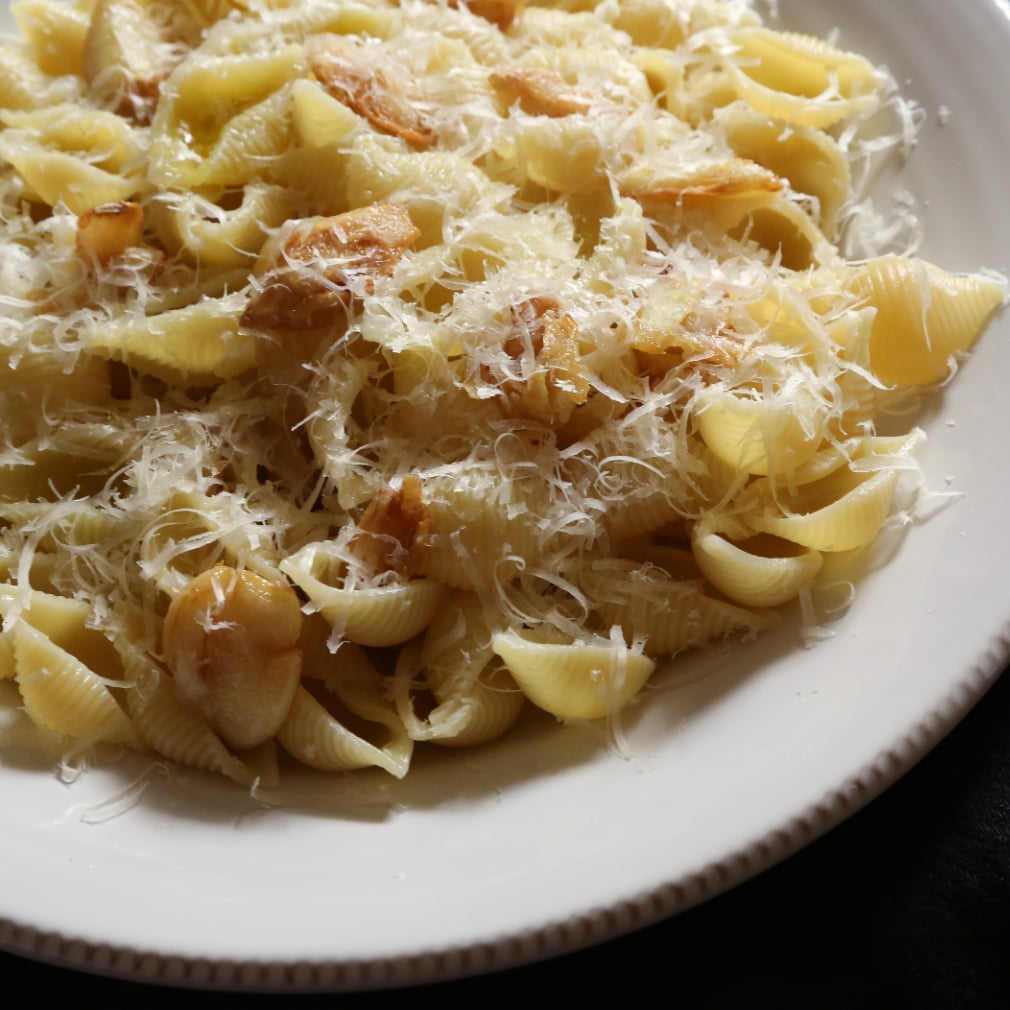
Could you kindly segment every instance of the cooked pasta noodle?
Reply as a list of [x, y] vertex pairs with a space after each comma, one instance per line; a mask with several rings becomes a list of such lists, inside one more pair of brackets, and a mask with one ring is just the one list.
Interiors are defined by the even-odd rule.
[[1007, 282], [991, 272], [954, 274], [899, 249], [854, 262], [845, 253], [867, 210], [860, 169], [890, 115], [897, 147], [913, 117], [887, 73], [842, 47], [768, 26], [747, 0], [608, 0], [555, 4], [509, 0], [21, 0], [11, 6], [24, 38], [4, 40], [0, 71], [0, 397], [5, 436], [0, 456], [0, 677], [17, 685], [27, 718], [71, 751], [137, 749], [263, 790], [296, 764], [331, 773], [373, 768], [402, 778], [420, 747], [485, 745], [535, 708], [562, 720], [612, 720], [674, 655], [769, 629], [789, 601], [814, 599], [832, 559], [870, 546], [917, 476], [918, 431], [883, 438], [873, 428], [880, 414], [947, 380], [1006, 299]]

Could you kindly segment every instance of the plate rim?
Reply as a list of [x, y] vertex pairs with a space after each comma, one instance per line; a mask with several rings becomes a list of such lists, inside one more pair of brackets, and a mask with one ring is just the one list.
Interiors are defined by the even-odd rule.
[[968, 673], [955, 683], [940, 703], [860, 769], [789, 820], [680, 879], [668, 881], [609, 906], [595, 908], [499, 938], [410, 954], [363, 959], [272, 960], [187, 957], [116, 944], [103, 943], [0, 918], [0, 948], [15, 955], [111, 978], [185, 988], [298, 993], [356, 991], [435, 983], [519, 967], [532, 961], [553, 958], [630, 933], [701, 904], [763, 872], [821, 837], [881, 794], [932, 750], [988, 692], [1010, 660], [1010, 621], [1009, 617]]

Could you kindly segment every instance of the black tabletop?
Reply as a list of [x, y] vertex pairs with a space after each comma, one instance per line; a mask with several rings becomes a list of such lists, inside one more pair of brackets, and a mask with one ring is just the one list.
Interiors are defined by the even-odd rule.
[[[629, 935], [565, 957], [489, 975], [406, 990], [301, 997], [298, 1002], [366, 1008], [479, 1006], [490, 1001], [537, 1006], [563, 1001], [561, 1005], [699, 1007], [801, 1006], [815, 1008], [1009, 1008], [1010, 996], [1010, 670], [956, 729], [922, 762], [878, 799], [814, 844], [760, 876], [703, 905]], [[23, 985], [34, 997], [72, 995], [75, 1000], [142, 1000], [145, 1007], [209, 997], [82, 974], [0, 953], [4, 990], [13, 994]], [[272, 1002], [277, 996], [218, 993], [213, 1004]]]

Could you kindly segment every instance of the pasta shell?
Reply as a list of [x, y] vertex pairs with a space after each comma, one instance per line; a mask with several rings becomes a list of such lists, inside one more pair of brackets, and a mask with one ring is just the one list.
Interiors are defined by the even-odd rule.
[[70, 654], [101, 676], [118, 679], [124, 673], [117, 652], [104, 634], [88, 625], [91, 609], [84, 601], [30, 589], [26, 592], [11, 586], [0, 586], [0, 614], [6, 616], [16, 610], [17, 615], [56, 645]]
[[[425, 681], [439, 706], [428, 716], [425, 737], [445, 746], [475, 746], [499, 737], [513, 725], [525, 704], [525, 697], [510, 674], [500, 666], [490, 644], [490, 634], [479, 599], [457, 592], [447, 602], [427, 631], [419, 660]], [[440, 717], [439, 708], [448, 707], [463, 709], [463, 718], [446, 721]], [[439, 731], [446, 726], [452, 726], [452, 733]]]
[[13, 630], [16, 679], [28, 714], [37, 725], [54, 732], [90, 743], [97, 742], [119, 743], [134, 747], [141, 747], [139, 736], [129, 718], [101, 678], [70, 653], [56, 645], [43, 633], [24, 622], [19, 622]]
[[890, 509], [898, 481], [898, 471], [890, 467], [866, 474], [846, 468], [800, 489], [798, 493], [785, 499], [789, 509], [788, 514], [766, 513], [751, 521], [754, 528], [818, 551], [834, 552], [849, 550], [864, 546], [875, 538]]
[[539, 707], [561, 719], [597, 719], [616, 712], [626, 705], [642, 688], [655, 669], [655, 661], [621, 643], [590, 644], [574, 643], [557, 644], [536, 642], [513, 630], [493, 635], [492, 648], [502, 659], [526, 696]]
[[728, 33], [734, 50], [727, 60], [727, 70], [740, 97], [759, 113], [797, 125], [823, 129], [876, 105], [883, 80], [870, 63], [860, 56], [845, 52], [819, 39], [800, 34], [780, 32], [760, 27], [746, 27]]
[[709, 449], [726, 464], [749, 473], [782, 475], [792, 472], [813, 456], [823, 440], [826, 416], [810, 393], [798, 389], [795, 393], [781, 392], [767, 397], [751, 399], [718, 389], [702, 391], [696, 401], [698, 430]]
[[789, 182], [792, 190], [817, 198], [820, 226], [829, 234], [833, 233], [836, 215], [849, 196], [851, 181], [850, 168], [837, 142], [823, 131], [785, 123], [759, 114], [743, 103], [735, 103], [716, 112], [715, 119], [725, 131], [727, 141], [738, 156], [758, 163]]
[[42, 70], [29, 54], [25, 47], [8, 42], [0, 42], [0, 109], [29, 110], [60, 101], [69, 101], [80, 97], [78, 80], [70, 77], [65, 78], [57, 85], [49, 75]]
[[834, 251], [811, 217], [795, 202], [782, 198], [778, 198], [749, 210], [729, 229], [728, 234], [737, 240], [752, 243], [765, 250], [786, 269], [801, 272], [836, 257]]
[[171, 679], [163, 673], [157, 681], [155, 686], [146, 690], [134, 689], [127, 693], [128, 708], [139, 733], [147, 745], [157, 753], [181, 765], [221, 774], [242, 785], [251, 785], [253, 777], [243, 763], [233, 755], [200, 715], [177, 698], [171, 686]]
[[42, 0], [20, 0], [10, 5], [10, 11], [22, 33], [31, 46], [32, 55], [41, 70], [54, 76], [72, 74], [80, 77], [84, 72], [84, 43], [88, 33], [88, 16], [85, 11], [65, 4], [47, 3]]
[[502, 484], [498, 467], [478, 466], [450, 477], [436, 477], [425, 482], [426, 503], [432, 526], [431, 541], [424, 554], [420, 571], [429, 578], [454, 588], [469, 589], [497, 578], [506, 581], [517, 572], [520, 558], [539, 560], [544, 557], [546, 546], [533, 516], [539, 512], [535, 488], [528, 482], [514, 481], [510, 487]]
[[[721, 593], [735, 602], [748, 607], [775, 607], [796, 597], [800, 591], [813, 581], [821, 567], [822, 557], [817, 551], [806, 551], [798, 554], [775, 556], [756, 552], [754, 543], [735, 544], [715, 533], [698, 532], [692, 540], [694, 556], [708, 581]], [[788, 547], [780, 541], [779, 547]]]
[[252, 183], [243, 189], [241, 205], [234, 209], [224, 209], [192, 194], [187, 194], [169, 204], [158, 202], [149, 207], [148, 213], [167, 251], [175, 255], [181, 255], [199, 265], [226, 267], [249, 265], [264, 244], [268, 231], [278, 227], [292, 215], [292, 198], [283, 188], [259, 183]]
[[661, 213], [664, 206], [698, 214], [721, 229], [730, 227], [751, 211], [772, 201], [783, 188], [782, 180], [761, 166], [743, 159], [713, 160], [690, 165], [686, 171], [679, 165], [667, 166], [661, 161], [646, 161], [629, 169], [619, 177], [618, 182], [622, 195], [633, 197], [655, 213]]
[[967, 351], [1007, 298], [1007, 285], [1004, 279], [977, 274], [966, 276], [953, 275], [924, 260], [885, 255], [856, 269], [848, 286], [878, 310], [871, 331], [870, 353], [873, 372], [885, 383], [901, 386], [927, 385], [942, 380], [949, 372], [951, 359]]
[[138, 193], [140, 185], [137, 181], [105, 170], [88, 163], [80, 156], [49, 150], [36, 143], [24, 140], [11, 132], [0, 137], [0, 157], [11, 163], [26, 181], [30, 192], [47, 205], [54, 206], [62, 202], [73, 213], [80, 214], [100, 204], [124, 201]]
[[246, 302], [246, 294], [240, 292], [218, 299], [208, 299], [183, 308], [167, 311], [152, 317], [124, 315], [90, 334], [88, 346], [91, 352], [110, 359], [123, 361], [140, 370], [183, 385], [218, 384], [222, 379], [237, 376], [255, 362], [255, 338], [239, 329], [238, 319]]
[[706, 596], [700, 584], [671, 578], [664, 570], [646, 563], [619, 561], [597, 564], [580, 577], [580, 585], [594, 601], [598, 620], [606, 626], [619, 626], [629, 640], [644, 641], [645, 652], [654, 656], [674, 655], [684, 650], [740, 632], [752, 634], [770, 627], [777, 619], [772, 613], [752, 611]]
[[120, 117], [110, 112], [96, 109], [84, 109], [74, 104], [60, 104], [29, 112], [9, 112], [2, 114], [2, 120], [11, 131], [21, 132], [42, 148], [74, 155], [113, 174], [134, 172], [143, 154], [143, 145], [139, 143], [131, 126]]
[[342, 589], [326, 583], [319, 576], [321, 569], [326, 567], [329, 560], [324, 546], [311, 544], [280, 564], [281, 570], [306, 593], [312, 606], [329, 621], [338, 637], [366, 646], [383, 647], [400, 644], [414, 637], [427, 627], [446, 594], [446, 588], [437, 582], [421, 579], [375, 588]]
[[290, 711], [276, 737], [286, 750], [304, 764], [325, 771], [349, 771], [369, 767], [379, 767], [397, 778], [403, 778], [409, 767], [412, 743], [408, 740], [395, 740], [389, 745], [381, 748], [360, 737], [344, 725], [302, 686], [297, 691]]
[[294, 81], [291, 93], [291, 111], [296, 136], [301, 146], [309, 148], [323, 148], [333, 144], [348, 142], [365, 128], [365, 121], [344, 104], [331, 96], [317, 83], [307, 80]]

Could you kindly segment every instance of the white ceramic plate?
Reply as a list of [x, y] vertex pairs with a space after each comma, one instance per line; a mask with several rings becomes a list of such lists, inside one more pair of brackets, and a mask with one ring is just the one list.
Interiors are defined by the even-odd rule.
[[[934, 486], [964, 491], [962, 502], [911, 531], [889, 565], [868, 578], [834, 639], [806, 652], [798, 647], [794, 627], [738, 651], [724, 671], [680, 691], [654, 692], [626, 723], [630, 758], [616, 757], [594, 733], [534, 720], [521, 734], [480, 752], [433, 754], [399, 784], [368, 775], [306, 788], [302, 809], [261, 811], [226, 787], [154, 774], [139, 802], [112, 819], [100, 805], [128, 785], [136, 768], [90, 773], [70, 788], [8, 752], [0, 771], [0, 867], [0, 946], [96, 970], [167, 982], [303, 988], [398, 984], [490, 969], [559, 952], [627, 930], [697, 902], [771, 864], [854, 810], [917, 760], [981, 695], [1010, 655], [1010, 545], [1005, 518], [1010, 410], [1010, 320], [1004, 315], [923, 420], [931, 437], [922, 460]], [[1010, 5], [1004, 0], [936, 4], [925, 0], [782, 0], [780, 25], [825, 33], [837, 24], [843, 44], [888, 64], [929, 117], [902, 182], [922, 200], [926, 255], [954, 271], [988, 266], [1010, 273], [1010, 206], [1006, 198], [1006, 154], [1010, 149]]]

